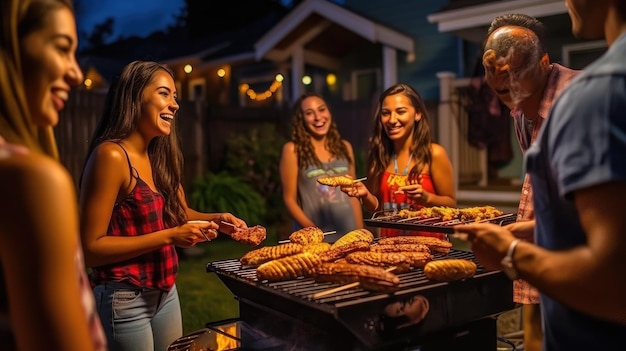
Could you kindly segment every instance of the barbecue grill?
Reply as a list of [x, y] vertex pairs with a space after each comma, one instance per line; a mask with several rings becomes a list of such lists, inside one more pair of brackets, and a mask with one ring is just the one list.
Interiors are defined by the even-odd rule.
[[[259, 281], [256, 276], [256, 267], [243, 266], [237, 258], [207, 263], [207, 272], [216, 274], [235, 296], [239, 303], [239, 319], [207, 324], [207, 330], [180, 339], [182, 348], [174, 348], [169, 351], [220, 350], [314, 350], [355, 350], [359, 351], [396, 350], [496, 350], [496, 316], [514, 307], [512, 296], [512, 283], [501, 271], [489, 271], [477, 261], [472, 252], [452, 248], [449, 254], [435, 254], [433, 259], [460, 258], [473, 261], [477, 266], [477, 273], [471, 278], [459, 281], [445, 282], [432, 281], [426, 278], [421, 268], [414, 268], [407, 272], [397, 274], [400, 279], [400, 289], [391, 293], [368, 291], [357, 286], [327, 294], [323, 294], [342, 285], [331, 282], [317, 282], [311, 278], [301, 277], [297, 279], [277, 282]], [[364, 221], [368, 226], [445, 233], [453, 233], [453, 227], [461, 221], [443, 221], [439, 218], [401, 218], [394, 213], [379, 213]], [[222, 339], [227, 338], [231, 341], [226, 348], [212, 348], [199, 345], [200, 336]], [[507, 214], [486, 220], [501, 225], [515, 221], [514, 215]]]
[[[457, 346], [465, 349], [496, 350], [496, 331], [494, 315], [513, 308], [511, 281], [498, 271], [489, 271], [479, 264], [471, 252], [453, 249], [448, 255], [436, 255], [434, 259], [451, 258], [463, 258], [477, 262], [478, 270], [474, 277], [463, 281], [437, 282], [428, 280], [420, 267], [399, 275], [400, 289], [392, 293], [385, 293], [369, 291], [357, 287], [327, 295], [318, 299], [313, 298], [314, 294], [340, 286], [336, 283], [315, 281], [311, 278], [300, 278], [293, 280], [277, 282], [257, 281], [256, 268], [243, 266], [235, 259], [207, 263], [207, 271], [216, 273], [239, 301], [240, 321], [245, 322], [246, 327], [283, 341], [285, 350], [405, 350], [418, 347], [422, 350], [441, 350]], [[427, 305], [427, 310], [422, 319], [412, 312], [416, 307]], [[244, 339], [240, 347], [246, 347]]]

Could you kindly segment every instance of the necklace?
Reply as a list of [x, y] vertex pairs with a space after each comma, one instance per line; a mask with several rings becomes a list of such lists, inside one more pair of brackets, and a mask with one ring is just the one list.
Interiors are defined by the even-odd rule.
[[[402, 174], [407, 175], [408, 173], [409, 166], [411, 162], [412, 158], [412, 152], [409, 156], [409, 158], [406, 164]], [[398, 167], [397, 156], [394, 152], [393, 156], [394, 166], [394, 171], [396, 174], [400, 174], [398, 172]]]

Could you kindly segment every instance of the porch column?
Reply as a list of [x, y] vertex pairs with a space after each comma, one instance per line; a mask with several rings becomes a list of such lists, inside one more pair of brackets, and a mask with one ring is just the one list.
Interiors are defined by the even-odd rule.
[[301, 80], [304, 73], [304, 50], [302, 46], [297, 46], [294, 50], [291, 57], [291, 76], [292, 94], [291, 98], [293, 103], [304, 91]]
[[383, 48], [382, 58], [383, 74], [382, 89], [383, 91], [393, 85], [397, 83], [397, 52], [394, 48], [384, 45]]
[[451, 97], [453, 90], [453, 82], [457, 76], [452, 72], [437, 72], [437, 77], [440, 81], [440, 94], [438, 110], [438, 122], [437, 126], [438, 132], [438, 143], [444, 147], [448, 154], [453, 166], [453, 170], [455, 193], [458, 193], [459, 163], [459, 133], [458, 126], [454, 121], [453, 112], [451, 106]]

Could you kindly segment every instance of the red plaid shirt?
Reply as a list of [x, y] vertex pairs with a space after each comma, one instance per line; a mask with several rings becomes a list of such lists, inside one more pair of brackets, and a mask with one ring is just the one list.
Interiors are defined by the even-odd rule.
[[[525, 117], [521, 109], [516, 108], [510, 111], [513, 118], [516, 134], [518, 140], [523, 154], [536, 139], [543, 120], [547, 117], [553, 102], [556, 98], [567, 85], [580, 71], [567, 68], [558, 64], [553, 64], [552, 70], [542, 98], [538, 112], [538, 116], [533, 120], [529, 122]], [[525, 221], [534, 219], [533, 192], [531, 186], [529, 174], [525, 174], [524, 180], [521, 191], [520, 202], [518, 208], [517, 221]], [[535, 304], [539, 303], [539, 295], [537, 290], [525, 281], [517, 279], [514, 283], [514, 302], [525, 304]], [[534, 237], [522, 238], [528, 241], [534, 242]], [[529, 134], [527, 128], [531, 130]]]
[[[139, 287], [157, 288], [167, 292], [173, 287], [178, 269], [178, 258], [174, 245], [168, 245], [128, 260], [94, 268], [91, 276], [92, 284], [96, 285], [108, 282], [126, 282]], [[161, 194], [153, 192], [151, 188], [139, 177], [135, 176], [137, 183], [131, 193], [122, 201], [115, 205], [108, 228], [107, 235], [133, 237], [155, 232], [168, 228], [163, 220], [164, 199]]]

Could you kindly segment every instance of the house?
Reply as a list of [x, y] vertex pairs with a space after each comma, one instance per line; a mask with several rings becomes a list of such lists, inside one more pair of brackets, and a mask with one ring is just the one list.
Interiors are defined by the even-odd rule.
[[500, 177], [512, 182], [505, 192], [486, 193], [485, 188], [489, 183], [485, 151], [469, 145], [466, 139], [467, 125], [459, 94], [475, 71], [482, 40], [490, 21], [499, 14], [519, 12], [535, 16], [544, 22], [549, 30], [550, 41], [548, 47], [552, 60], [574, 67], [582, 67], [606, 49], [603, 42], [582, 42], [572, 37], [569, 26], [569, 18], [562, 0], [444, 0], [422, 1], [390, 0], [344, 0], [341, 5], [327, 0], [303, 0], [288, 11], [274, 10], [243, 27], [192, 40], [182, 34], [173, 42], [160, 32], [150, 41], [116, 44], [122, 46], [112, 51], [126, 52], [129, 57], [150, 47], [150, 58], [165, 62], [175, 70], [179, 95], [183, 100], [216, 106], [244, 108], [271, 108], [284, 111], [304, 91], [315, 91], [323, 94], [331, 104], [342, 134], [353, 143], [357, 151], [366, 152], [372, 110], [377, 97], [383, 89], [397, 82], [408, 83], [416, 88], [427, 102], [436, 138], [448, 151], [455, 167], [459, 203], [476, 201], [516, 203], [519, 196], [519, 181], [522, 174], [521, 158], [514, 137], [505, 134], [513, 144], [514, 155], [508, 165], [498, 170]]

